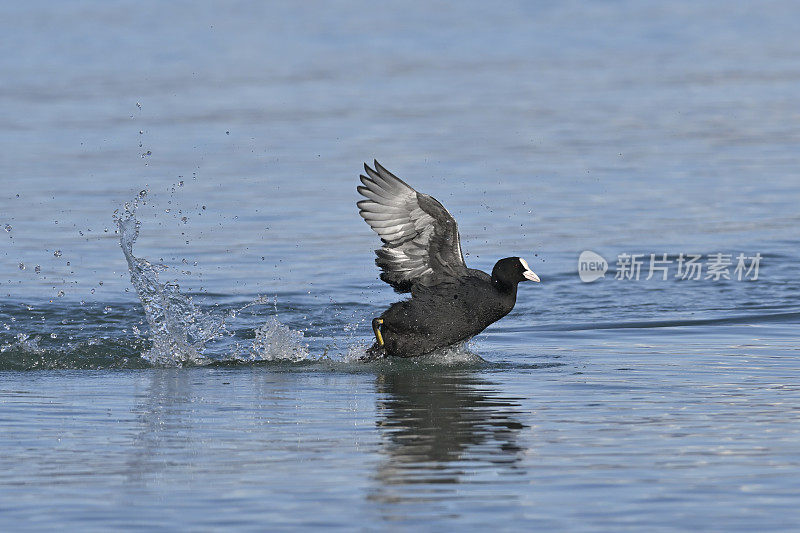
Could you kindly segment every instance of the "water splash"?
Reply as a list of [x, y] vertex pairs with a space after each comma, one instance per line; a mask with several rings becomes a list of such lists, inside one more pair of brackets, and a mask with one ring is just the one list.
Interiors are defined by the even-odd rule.
[[152, 346], [144, 356], [148, 360], [156, 364], [183, 363], [203, 363], [203, 350], [206, 343], [220, 334], [220, 324], [198, 310], [190, 297], [181, 294], [179, 286], [176, 282], [160, 283], [159, 273], [167, 269], [164, 265], [154, 265], [145, 259], [134, 257], [133, 252], [133, 245], [138, 237], [140, 225], [134, 214], [137, 207], [146, 198], [146, 191], [142, 191], [133, 204], [126, 204], [123, 213], [119, 214], [116, 221], [119, 229], [120, 244], [128, 265], [131, 281], [144, 308], [149, 327]]
[[418, 363], [422, 365], [461, 366], [467, 366], [483, 364], [487, 362], [478, 354], [470, 350], [467, 341], [437, 350], [436, 352], [420, 357]]
[[118, 338], [98, 337], [61, 344], [53, 341], [59, 337], [51, 335], [46, 338], [40, 335], [33, 336], [20, 333], [13, 342], [0, 343], [0, 370], [34, 370], [71, 369], [146, 368], [152, 365], [140, 355], [142, 347], [141, 339], [128, 337]]
[[423, 368], [433, 366], [457, 366], [481, 364], [486, 362], [462, 344], [443, 349], [429, 355], [408, 360], [396, 359], [365, 360], [368, 344], [353, 339], [358, 322], [353, 327], [345, 326], [345, 332], [350, 333], [346, 349], [341, 354], [329, 353], [339, 351], [335, 345], [328, 345], [322, 355], [311, 356], [305, 333], [289, 328], [273, 316], [259, 326], [250, 325], [244, 330], [236, 331], [231, 324], [248, 308], [271, 305], [277, 315], [277, 301], [260, 297], [237, 309], [215, 313], [196, 305], [191, 296], [181, 292], [179, 284], [175, 281], [162, 282], [159, 278], [169, 267], [134, 256], [133, 247], [138, 237], [141, 224], [135, 215], [136, 209], [146, 203], [147, 191], [143, 189], [136, 198], [114, 214], [119, 231], [120, 245], [128, 265], [131, 282], [145, 311], [150, 346], [141, 354], [141, 358], [151, 364], [162, 366], [271, 362], [322, 362], [332, 364], [366, 364], [376, 366]]
[[470, 350], [467, 341], [442, 348], [428, 354], [412, 358], [390, 357], [370, 357], [368, 351], [370, 344], [366, 343], [358, 343], [350, 346], [343, 358], [343, 362], [373, 365], [380, 368], [398, 367], [408, 369], [421, 369], [433, 367], [469, 367], [488, 363], [481, 356]]
[[308, 347], [304, 342], [302, 332], [293, 330], [279, 322], [277, 318], [273, 317], [255, 331], [255, 337], [250, 350], [250, 360], [257, 361], [273, 361], [277, 360], [297, 362], [309, 359]]
[[[160, 282], [159, 273], [166, 271], [167, 267], [133, 255], [133, 245], [138, 237], [141, 224], [134, 214], [138, 206], [145, 203], [147, 191], [142, 191], [133, 203], [126, 203], [122, 211], [114, 214], [119, 231], [120, 245], [128, 265], [131, 281], [144, 308], [152, 345], [141, 357], [155, 365], [168, 365], [205, 364], [224, 361], [299, 361], [309, 358], [308, 346], [303, 342], [303, 334], [280, 324], [276, 318], [272, 318], [255, 331], [255, 338], [250, 346], [234, 342], [231, 350], [221, 358], [209, 353], [208, 344], [215, 340], [232, 337], [236, 334], [228, 328], [224, 317], [218, 317], [200, 309], [193, 301], [190, 295], [182, 294], [176, 281]], [[241, 308], [230, 313], [230, 318], [234, 318], [244, 309], [268, 302], [263, 298], [259, 298]]]

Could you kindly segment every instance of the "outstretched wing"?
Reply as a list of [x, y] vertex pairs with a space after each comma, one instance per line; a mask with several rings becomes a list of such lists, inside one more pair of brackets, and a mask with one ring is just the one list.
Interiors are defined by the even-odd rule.
[[448, 211], [433, 197], [419, 193], [374, 161], [375, 170], [364, 164], [367, 176], [359, 176], [363, 185], [358, 187], [358, 192], [367, 199], [357, 202], [361, 215], [383, 241], [383, 246], [376, 250], [376, 263], [382, 270], [380, 278], [399, 292], [407, 292], [417, 285], [430, 286], [467, 275], [467, 270], [462, 253], [456, 221]]

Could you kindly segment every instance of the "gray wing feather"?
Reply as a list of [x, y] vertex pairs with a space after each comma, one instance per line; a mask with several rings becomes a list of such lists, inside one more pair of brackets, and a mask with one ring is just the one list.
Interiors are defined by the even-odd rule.
[[457, 225], [451, 214], [433, 197], [419, 193], [374, 160], [374, 170], [365, 164], [366, 176], [360, 175], [362, 185], [357, 187], [358, 192], [367, 199], [357, 202], [360, 214], [383, 241], [383, 246], [376, 251], [376, 263], [382, 270], [380, 277], [398, 292], [407, 292], [416, 286], [430, 286], [467, 275], [467, 268], [462, 254]]

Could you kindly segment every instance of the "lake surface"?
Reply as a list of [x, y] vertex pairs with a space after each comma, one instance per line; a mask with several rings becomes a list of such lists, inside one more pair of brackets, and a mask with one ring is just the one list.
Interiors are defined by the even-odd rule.
[[[282, 6], [242, 2], [32, 2], [0, 5], [0, 96], [0, 526], [1, 530], [285, 530], [327, 527], [345, 530], [647, 530], [768, 531], [798, 528], [800, 489], [800, 251], [800, 15], [792, 1], [737, 5], [726, 2], [481, 3], [435, 4], [306, 3]], [[488, 270], [503, 256], [524, 256], [543, 283], [521, 285], [515, 311], [466, 345], [412, 361], [358, 362], [372, 338], [370, 320], [399, 297], [377, 278], [373, 252], [380, 242], [356, 212], [361, 163], [374, 159], [447, 207], [458, 221], [468, 266]], [[581, 282], [577, 257], [589, 249], [609, 262], [604, 278]], [[677, 268], [690, 255], [700, 255], [700, 279], [683, 279]], [[626, 267], [625, 254], [643, 261], [638, 281]], [[721, 253], [728, 279], [708, 268]], [[648, 269], [655, 258], [663, 260], [667, 279]]]

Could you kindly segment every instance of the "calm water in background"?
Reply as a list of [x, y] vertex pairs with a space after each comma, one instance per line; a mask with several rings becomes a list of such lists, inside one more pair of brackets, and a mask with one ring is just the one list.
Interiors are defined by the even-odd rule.
[[[62, 525], [83, 529], [253, 529], [335, 526], [344, 529], [526, 528], [767, 530], [797, 528], [800, 456], [798, 223], [800, 199], [800, 13], [790, 1], [739, 7], [726, 2], [656, 4], [632, 2], [484, 5], [318, 4], [288, 5], [137, 2], [5, 3], [0, 8], [0, 140], [0, 473], [0, 529], [50, 529]], [[353, 363], [370, 340], [369, 320], [398, 297], [378, 280], [372, 252], [379, 242], [357, 214], [355, 186], [361, 163], [374, 157], [416, 187], [438, 198], [458, 218], [468, 265], [488, 270], [499, 257], [523, 255], [544, 282], [521, 287], [516, 310], [463, 349], [417, 362]], [[171, 335], [228, 316], [224, 336], [197, 343], [202, 366], [177, 368], [152, 354], [154, 341], [119, 244], [113, 214], [145, 189], [146, 201], [134, 213], [141, 225], [134, 256], [169, 266], [152, 292], [195, 301], [176, 317]], [[614, 281], [617, 253], [761, 253], [759, 281]], [[588, 248], [612, 261], [605, 279], [589, 284], [579, 282], [577, 255]], [[229, 318], [259, 295], [270, 299]]]

